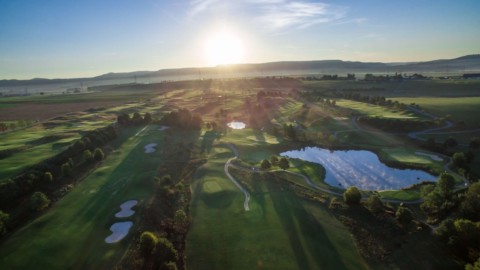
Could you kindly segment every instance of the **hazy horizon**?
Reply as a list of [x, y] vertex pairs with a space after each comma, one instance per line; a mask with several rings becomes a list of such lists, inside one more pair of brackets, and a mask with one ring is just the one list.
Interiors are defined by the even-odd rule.
[[131, 1], [87, 1], [77, 2], [51, 1], [45, 2], [8, 0], [2, 2], [0, 13], [0, 34], [3, 38], [0, 48], [0, 79], [66, 78], [92, 77], [111, 72], [154, 71], [162, 69], [209, 67], [223, 64], [289, 61], [336, 60], [371, 62], [415, 62], [442, 59], [451, 59], [479, 52], [480, 37], [476, 31], [480, 26], [480, 18], [476, 15], [480, 8], [480, 2], [471, 0], [458, 2], [442, 1], [404, 1], [400, 4], [396, 2], [358, 1], [350, 0], [334, 1], [244, 0], [240, 1], [198, 0], [163, 2], [148, 0], [135, 2]]

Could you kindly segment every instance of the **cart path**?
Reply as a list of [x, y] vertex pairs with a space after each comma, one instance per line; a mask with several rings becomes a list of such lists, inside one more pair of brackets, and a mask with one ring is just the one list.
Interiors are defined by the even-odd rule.
[[[308, 176], [298, 173], [286, 170], [279, 170], [281, 169], [270, 171], [263, 171], [259, 168], [254, 167], [250, 168], [245, 167], [236, 165], [231, 163], [234, 160], [238, 158], [238, 152], [233, 144], [226, 144], [234, 153], [236, 155], [225, 162], [224, 171], [227, 176], [241, 192], [245, 194], [244, 207], [245, 211], [249, 211], [249, 205], [250, 195], [248, 191], [240, 185], [230, 173], [228, 169], [231, 167], [242, 170], [254, 173], [278, 172], [280, 171], [297, 176], [303, 178], [307, 185], [319, 191], [332, 195], [342, 197], [343, 193], [331, 190], [327, 188], [321, 187], [313, 183], [313, 182]], [[418, 204], [424, 201], [422, 198], [415, 200], [406, 200], [390, 199], [380, 198], [383, 202], [394, 203], [401, 204], [399, 203], [408, 204]], [[365, 200], [369, 197], [363, 197], [362, 200]]]
[[231, 162], [239, 157], [238, 156], [238, 152], [234, 146], [233, 144], [227, 144], [228, 147], [233, 151], [235, 156], [227, 160], [227, 161], [224, 166], [224, 171], [226, 175], [239, 190], [244, 194], [245, 198], [244, 203], [244, 207], [245, 211], [249, 211], [249, 205], [250, 195], [248, 191], [240, 185], [236, 179], [230, 174], [229, 170], [228, 170], [230, 166], [232, 166]]

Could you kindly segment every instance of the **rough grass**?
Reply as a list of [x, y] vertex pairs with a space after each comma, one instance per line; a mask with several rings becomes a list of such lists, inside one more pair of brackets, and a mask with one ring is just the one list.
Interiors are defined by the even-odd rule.
[[[154, 142], [158, 143], [161, 149], [162, 132], [146, 132], [134, 137], [140, 128], [132, 128], [120, 137], [117, 141], [130, 137], [119, 149], [108, 157], [95, 172], [85, 179], [79, 185], [56, 204], [44, 215], [12, 235], [0, 246], [0, 256], [2, 260], [2, 267], [9, 269], [105, 269], [112, 268], [122, 255], [128, 245], [130, 238], [116, 244], [104, 244], [104, 238], [110, 235], [109, 228], [113, 223], [125, 219], [117, 219], [113, 216], [119, 210], [119, 205], [127, 200], [136, 199], [140, 201], [140, 205], [153, 193], [153, 178], [162, 159], [160, 151], [149, 154], [144, 154], [144, 145]], [[138, 211], [135, 216], [126, 220], [134, 221], [142, 215]], [[156, 127], [149, 127], [155, 130]]]

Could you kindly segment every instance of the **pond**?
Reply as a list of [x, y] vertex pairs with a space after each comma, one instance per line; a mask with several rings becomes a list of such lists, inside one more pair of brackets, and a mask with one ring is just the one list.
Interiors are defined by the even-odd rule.
[[303, 149], [288, 151], [279, 155], [303, 160], [323, 165], [326, 171], [325, 182], [330, 185], [335, 187], [346, 188], [350, 186], [355, 186], [364, 190], [396, 190], [410, 186], [423, 181], [436, 181], [437, 177], [421, 170], [391, 168], [381, 162], [376, 154], [370, 151], [360, 150], [344, 150], [332, 151], [316, 147], [307, 147]]
[[232, 122], [227, 123], [227, 126], [233, 129], [244, 129], [246, 126], [247, 125], [243, 122], [236, 121], [232, 121]]

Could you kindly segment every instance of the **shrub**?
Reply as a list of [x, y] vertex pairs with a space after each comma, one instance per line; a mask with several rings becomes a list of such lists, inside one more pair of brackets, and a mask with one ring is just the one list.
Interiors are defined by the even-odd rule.
[[144, 254], [148, 256], [149, 255], [153, 254], [153, 253], [158, 241], [158, 238], [152, 233], [148, 231], [146, 231], [142, 233], [140, 237], [140, 248]]
[[397, 210], [395, 216], [397, 221], [402, 225], [408, 225], [413, 219], [413, 215], [410, 209], [400, 206]]
[[273, 166], [277, 166], [279, 161], [278, 157], [274, 155], [272, 155], [270, 159], [270, 161]]
[[165, 268], [163, 269], [170, 270], [176, 270], [178, 269], [176, 263], [171, 261], [165, 263]]
[[262, 160], [261, 165], [260, 165], [262, 169], [266, 170], [270, 168], [271, 168], [271, 164], [267, 159], [263, 159], [265, 160]]
[[43, 179], [45, 183], [52, 183], [53, 181], [53, 176], [51, 172], [48, 171], [44, 173]]
[[44, 193], [40, 192], [36, 192], [31, 196], [30, 201], [30, 208], [35, 211], [41, 211], [46, 208], [47, 208], [50, 203], [50, 201], [46, 195]]
[[361, 194], [359, 190], [354, 186], [348, 188], [347, 189], [343, 194], [344, 201], [349, 205], [355, 205], [360, 203], [361, 198]]
[[0, 210], [0, 236], [1, 236], [6, 233], [7, 229], [7, 228], [6, 224], [9, 218], [9, 215]]
[[156, 251], [157, 259], [161, 262], [176, 261], [178, 257], [177, 251], [175, 249], [172, 243], [167, 239], [162, 237], [158, 239], [156, 246]]
[[383, 202], [380, 199], [377, 195], [373, 195], [369, 197], [365, 203], [367, 208], [373, 213], [377, 213], [381, 212], [384, 208]]
[[62, 176], [69, 176], [71, 174], [72, 168], [70, 164], [70, 163], [67, 162], [61, 165], [61, 170]]
[[83, 158], [85, 162], [89, 162], [93, 161], [93, 155], [91, 151], [89, 150], [84, 150], [83, 154]]
[[285, 157], [281, 157], [283, 158], [280, 158], [278, 165], [281, 169], [285, 170], [289, 168], [290, 166], [288, 159]]
[[104, 158], [104, 153], [100, 148], [96, 148], [94, 151], [93, 158], [94, 160], [99, 161], [103, 160]]

